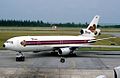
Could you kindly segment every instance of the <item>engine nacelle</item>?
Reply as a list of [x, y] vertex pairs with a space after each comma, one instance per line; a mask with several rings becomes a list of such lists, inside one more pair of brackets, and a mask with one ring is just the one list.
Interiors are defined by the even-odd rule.
[[97, 36], [101, 35], [101, 30], [100, 29], [96, 29], [94, 33], [95, 36]]
[[91, 31], [86, 29], [81, 29], [80, 32], [81, 36], [83, 34], [91, 34]]
[[96, 30], [92, 32], [92, 31], [85, 29], [81, 29], [80, 32], [81, 35], [84, 34], [95, 36], [99, 36], [101, 33], [100, 34], [101, 30], [100, 29], [96, 29]]
[[71, 51], [70, 48], [62, 48], [58, 49], [58, 54], [61, 55], [68, 55], [70, 52]]

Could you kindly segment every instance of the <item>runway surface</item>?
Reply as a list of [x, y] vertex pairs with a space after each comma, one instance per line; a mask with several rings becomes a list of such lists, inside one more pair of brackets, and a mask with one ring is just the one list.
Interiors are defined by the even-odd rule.
[[37, 53], [35, 54], [31, 52], [25, 53], [23, 54], [27, 57], [26, 58], [25, 62], [16, 62], [15, 60], [16, 54], [17, 53], [12, 51], [6, 50], [0, 50], [0, 67], [17, 68], [21, 68], [28, 67], [32, 68], [36, 67], [41, 68], [50, 68], [65, 69], [63, 68], [68, 69], [113, 69], [115, 67], [120, 65], [120, 51], [109, 51], [111, 52], [105, 51], [91, 51], [77, 52], [78, 57], [74, 56], [69, 57], [71, 56], [69, 56], [65, 57], [66, 61], [65, 63], [61, 63], [60, 61], [60, 57], [56, 55], [51, 55], [51, 54], [47, 52], [41, 53]]
[[118, 32], [103, 32], [103, 34], [109, 34], [116, 37], [120, 37], [120, 33]]

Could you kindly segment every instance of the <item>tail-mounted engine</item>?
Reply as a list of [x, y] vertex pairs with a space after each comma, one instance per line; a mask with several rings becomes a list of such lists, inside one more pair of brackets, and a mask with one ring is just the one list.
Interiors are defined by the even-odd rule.
[[86, 29], [81, 29], [80, 32], [81, 35], [86, 34], [91, 34], [91, 31]]
[[94, 33], [95, 36], [97, 36], [101, 35], [101, 30], [100, 29], [96, 29]]
[[81, 29], [80, 31], [80, 35], [86, 34], [88, 35], [99, 36], [101, 33], [100, 34], [101, 30], [99, 29], [97, 29], [93, 32], [89, 30], [85, 29]]

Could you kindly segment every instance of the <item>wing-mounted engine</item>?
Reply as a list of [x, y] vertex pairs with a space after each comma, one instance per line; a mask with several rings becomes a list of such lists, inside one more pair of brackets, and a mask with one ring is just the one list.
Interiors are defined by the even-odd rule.
[[67, 55], [71, 52], [70, 48], [61, 48], [59, 49], [58, 50], [58, 54], [61, 55]]

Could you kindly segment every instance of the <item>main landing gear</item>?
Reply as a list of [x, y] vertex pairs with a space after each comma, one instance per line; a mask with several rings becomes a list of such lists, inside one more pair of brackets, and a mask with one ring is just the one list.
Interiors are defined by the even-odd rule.
[[16, 59], [17, 62], [21, 62], [25, 61], [25, 56], [21, 53], [23, 52], [19, 52], [18, 54], [17, 52]]

